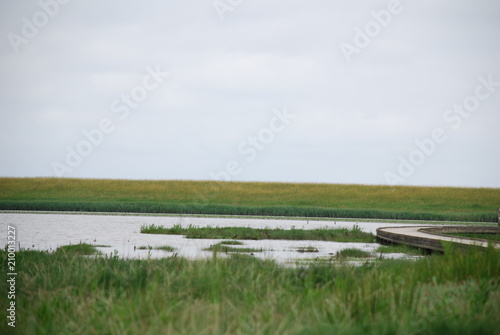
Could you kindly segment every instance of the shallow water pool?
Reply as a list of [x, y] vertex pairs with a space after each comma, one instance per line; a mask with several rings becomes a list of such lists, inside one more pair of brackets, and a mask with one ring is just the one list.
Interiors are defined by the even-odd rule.
[[[335, 221], [327, 220], [302, 220], [255, 218], [198, 217], [190, 216], [151, 216], [129, 215], [92, 215], [74, 214], [0, 213], [0, 231], [4, 246], [7, 245], [7, 230], [9, 225], [14, 226], [16, 230], [16, 248], [54, 251], [60, 246], [72, 244], [84, 243], [107, 246], [97, 248], [106, 255], [117, 255], [123, 258], [156, 258], [169, 257], [175, 255], [192, 259], [212, 257], [212, 252], [202, 250], [224, 240], [216, 239], [188, 239], [180, 235], [140, 234], [140, 226], [153, 224], [168, 227], [176, 225], [204, 227], [204, 226], [265, 228], [300, 229], [334, 228], [359, 226], [362, 230], [375, 234], [376, 228], [392, 226], [409, 226], [413, 224]], [[240, 247], [258, 249], [263, 251], [252, 253], [255, 257], [274, 260], [281, 263], [316, 258], [332, 258], [340, 249], [355, 248], [372, 252], [380, 245], [376, 243], [348, 243], [317, 241], [259, 240], [242, 240], [243, 245], [234, 247]], [[167, 245], [176, 248], [173, 252], [151, 249], [148, 249]], [[298, 252], [299, 248], [315, 247], [319, 252]], [[405, 255], [393, 254], [385, 257], [400, 257]], [[145, 251], [139, 248], [146, 247]]]

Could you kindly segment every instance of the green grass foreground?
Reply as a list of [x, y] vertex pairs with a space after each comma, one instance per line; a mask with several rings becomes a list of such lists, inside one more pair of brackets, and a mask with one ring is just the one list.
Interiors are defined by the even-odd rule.
[[372, 233], [363, 232], [357, 225], [351, 229], [345, 228], [331, 228], [307, 230], [299, 229], [283, 229], [279, 228], [271, 229], [267, 228], [261, 229], [246, 227], [196, 227], [192, 226], [184, 227], [178, 225], [168, 228], [161, 226], [152, 224], [147, 226], [141, 226], [140, 232], [150, 234], [183, 235], [188, 238], [201, 239], [225, 239], [248, 240], [313, 240], [343, 242], [358, 242], [375, 243], [375, 237]]
[[[243, 255], [205, 260], [191, 261], [179, 258], [169, 258], [158, 260], [123, 260], [116, 257], [102, 257], [88, 258], [67, 254], [49, 253], [37, 251], [21, 251], [16, 254], [16, 331], [21, 334], [284, 334], [500, 334], [500, 252], [491, 249], [466, 253], [450, 251], [442, 255], [432, 255], [416, 261], [402, 260], [382, 260], [358, 267], [323, 265], [295, 268], [282, 267], [271, 261], [264, 261]], [[7, 268], [7, 254], [2, 250], [0, 256], [2, 270]], [[1, 324], [0, 333], [10, 334], [5, 317]], [[0, 291], [8, 293], [7, 280], [0, 281]], [[0, 308], [5, 314], [7, 299], [1, 299]]]
[[150, 181], [52, 178], [0, 178], [0, 210], [23, 210], [156, 213], [239, 215], [287, 216], [318, 217], [436, 220], [489, 222], [496, 222], [498, 209], [500, 202], [500, 189], [496, 188], [405, 187], [356, 185], [273, 183], [257, 183], [201, 181]]

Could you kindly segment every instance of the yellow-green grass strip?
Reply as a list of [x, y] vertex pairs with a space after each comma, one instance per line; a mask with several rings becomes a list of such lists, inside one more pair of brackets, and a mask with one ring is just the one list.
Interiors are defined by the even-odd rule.
[[315, 217], [340, 218], [455, 221], [496, 222], [498, 210], [500, 206], [500, 188], [474, 188], [428, 187], [323, 184], [264, 183], [197, 181], [110, 180], [98, 179], [36, 178], [0, 178], [0, 210], [55, 211], [195, 214], [264, 216]]

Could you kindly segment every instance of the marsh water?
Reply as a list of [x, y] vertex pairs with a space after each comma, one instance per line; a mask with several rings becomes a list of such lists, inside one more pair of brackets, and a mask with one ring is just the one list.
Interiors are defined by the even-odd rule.
[[[401, 226], [410, 226], [414, 224], [321, 220], [273, 219], [265, 218], [170, 216], [110, 215], [15, 213], [0, 213], [0, 233], [2, 237], [3, 246], [7, 245], [7, 230], [9, 225], [16, 228], [16, 248], [53, 251], [64, 245], [83, 243], [99, 245], [98, 249], [105, 255], [117, 255], [122, 258], [156, 258], [169, 257], [175, 255], [192, 259], [212, 257], [212, 252], [202, 250], [224, 240], [218, 239], [189, 239], [179, 235], [160, 235], [139, 233], [141, 226], [154, 224], [169, 227], [176, 225], [203, 227], [243, 227], [258, 228], [306, 229], [329, 228], [351, 228], [357, 225], [364, 231], [374, 233], [378, 227]], [[256, 257], [274, 260], [281, 263], [314, 258], [324, 258], [333, 257], [338, 251], [348, 248], [355, 248], [370, 252], [374, 251], [380, 244], [374, 243], [349, 243], [313, 241], [267, 240], [243, 240], [241, 247], [263, 250], [252, 254]], [[172, 252], [153, 249], [162, 246], [170, 246], [176, 249]], [[300, 248], [315, 247], [317, 252], [299, 252]], [[385, 257], [402, 257], [402, 254], [390, 254]]]

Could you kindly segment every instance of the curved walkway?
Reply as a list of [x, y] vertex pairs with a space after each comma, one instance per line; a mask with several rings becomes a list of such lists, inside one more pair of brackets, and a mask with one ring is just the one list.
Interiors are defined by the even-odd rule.
[[450, 242], [458, 244], [463, 247], [475, 246], [486, 247], [491, 244], [496, 248], [500, 248], [500, 242], [490, 242], [480, 239], [478, 239], [445, 235], [452, 233], [500, 233], [500, 227], [495, 226], [479, 227], [447, 226], [437, 227], [422, 226], [420, 227], [385, 227], [377, 229], [377, 236], [379, 239], [393, 243], [406, 244], [425, 249], [437, 251], [444, 251], [442, 242]]

